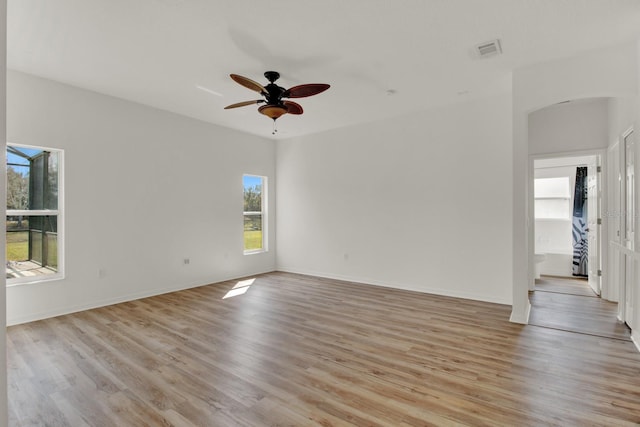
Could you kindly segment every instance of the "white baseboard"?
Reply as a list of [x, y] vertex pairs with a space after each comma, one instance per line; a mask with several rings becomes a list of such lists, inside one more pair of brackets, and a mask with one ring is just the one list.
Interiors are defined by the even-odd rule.
[[344, 275], [339, 275], [328, 273], [278, 266], [276, 271], [298, 274], [357, 283], [397, 289], [450, 297], [480, 301], [505, 305], [511, 305], [511, 301], [507, 301], [503, 298], [495, 296], [487, 296], [486, 294], [452, 291], [447, 289], [439, 288], [417, 286], [413, 284], [409, 284], [381, 281], [369, 278], [356, 277]]
[[205, 283], [199, 282], [195, 282], [187, 284], [182, 284], [170, 287], [160, 289], [156, 289], [100, 300], [90, 302], [73, 306], [59, 307], [44, 311], [30, 314], [26, 316], [19, 317], [7, 318], [7, 326], [11, 326], [79, 312], [107, 306], [136, 300], [183, 290], [234, 280], [250, 276], [273, 272], [273, 269], [268, 271], [245, 274], [239, 277], [225, 277], [214, 279]]

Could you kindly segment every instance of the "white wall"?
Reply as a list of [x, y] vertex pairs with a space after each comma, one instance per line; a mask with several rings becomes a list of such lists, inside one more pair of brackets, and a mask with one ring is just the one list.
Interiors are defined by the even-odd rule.
[[529, 115], [528, 138], [530, 155], [573, 152], [579, 150], [605, 149], [608, 145], [608, 110], [609, 106], [607, 98], [589, 98], [550, 106], [533, 112]]
[[516, 322], [527, 323], [530, 307], [528, 296], [529, 284], [533, 282], [533, 234], [532, 217], [528, 199], [532, 189], [529, 182], [529, 145], [528, 136], [529, 114], [544, 107], [568, 100], [601, 97], [638, 97], [638, 50], [637, 43], [629, 43], [604, 49], [594, 50], [578, 56], [525, 67], [514, 71], [513, 76], [513, 206], [513, 307], [511, 319]]
[[609, 98], [607, 103], [608, 125], [608, 132], [607, 139], [609, 148], [619, 142], [622, 134], [630, 128], [637, 119], [639, 113], [638, 110], [637, 99], [634, 97], [620, 97], [616, 98]]
[[[275, 180], [275, 145], [272, 141], [251, 136], [166, 112], [16, 72], [8, 71], [8, 142], [65, 149], [65, 242], [66, 276], [65, 280], [10, 286], [7, 290], [8, 320], [11, 324], [252, 274], [275, 270], [275, 239], [271, 239], [269, 253], [243, 256], [242, 173], [267, 175], [272, 186]], [[270, 191], [270, 206], [275, 206], [275, 191]], [[270, 230], [274, 230], [275, 211], [271, 214]], [[188, 266], [183, 264], [183, 258], [191, 258]]]
[[511, 229], [511, 164], [510, 96], [502, 96], [448, 106], [390, 120], [318, 134], [277, 143], [278, 269], [426, 292], [511, 304]]

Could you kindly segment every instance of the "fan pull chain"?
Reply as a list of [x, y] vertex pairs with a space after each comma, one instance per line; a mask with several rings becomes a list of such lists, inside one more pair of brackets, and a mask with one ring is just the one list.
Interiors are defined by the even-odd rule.
[[277, 128], [276, 119], [273, 119], [273, 126], [272, 135], [275, 135], [277, 132]]

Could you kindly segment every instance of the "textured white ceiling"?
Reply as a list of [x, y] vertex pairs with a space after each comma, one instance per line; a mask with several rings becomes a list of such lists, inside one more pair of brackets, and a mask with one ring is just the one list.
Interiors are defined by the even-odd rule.
[[[265, 84], [263, 71], [274, 70], [281, 72], [280, 86], [288, 87], [303, 83], [329, 83], [333, 87], [320, 95], [297, 100], [306, 111], [302, 116], [285, 116], [278, 120], [281, 139], [384, 118], [504, 90], [510, 87], [510, 71], [516, 68], [640, 38], [640, 1], [636, 0], [274, 0], [267, 2], [252, 0], [8, 0], [8, 67], [268, 138], [272, 137], [270, 120], [256, 112], [256, 106], [224, 111], [224, 105], [258, 98], [257, 94], [231, 81], [229, 73], [237, 73]], [[475, 44], [500, 37], [505, 54], [489, 59], [477, 59], [472, 53]]]

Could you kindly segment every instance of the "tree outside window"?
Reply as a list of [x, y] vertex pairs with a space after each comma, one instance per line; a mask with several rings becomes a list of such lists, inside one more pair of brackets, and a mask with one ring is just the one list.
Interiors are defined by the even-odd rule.
[[244, 253], [252, 253], [265, 251], [265, 229], [264, 225], [265, 211], [265, 189], [266, 177], [250, 175], [243, 175], [244, 201], [244, 207], [243, 211], [244, 221]]
[[37, 147], [30, 147], [8, 144], [6, 151], [7, 158], [6, 173], [7, 186], [6, 215], [6, 272], [8, 283], [24, 282], [60, 276], [61, 271], [60, 258], [60, 242], [59, 227], [61, 212], [59, 208], [59, 182], [62, 154], [60, 150]]

